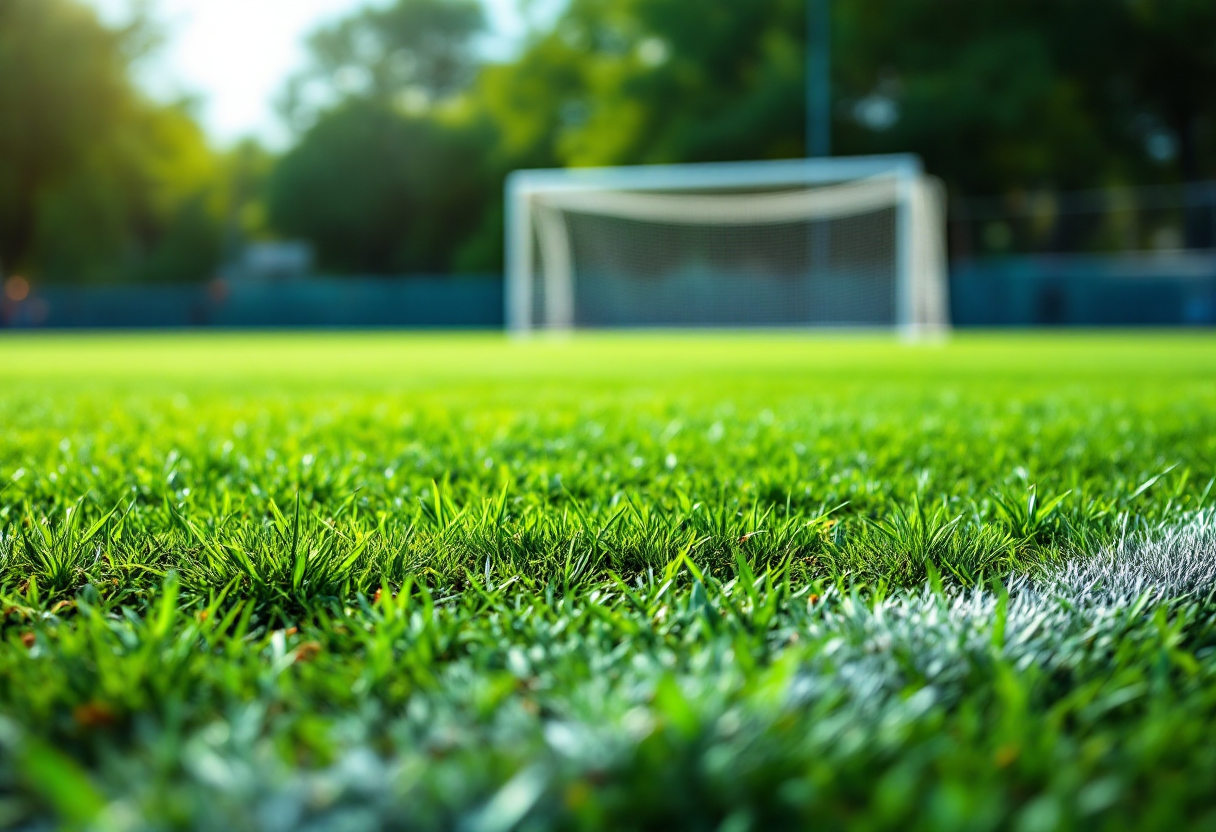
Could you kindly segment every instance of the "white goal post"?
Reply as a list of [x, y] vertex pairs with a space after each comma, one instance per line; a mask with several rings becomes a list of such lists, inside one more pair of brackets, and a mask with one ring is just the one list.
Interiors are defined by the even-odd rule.
[[799, 326], [889, 327], [911, 334], [947, 330], [949, 323], [945, 253], [944, 200], [938, 182], [924, 175], [918, 156], [905, 155], [626, 167], [516, 171], [506, 184], [506, 322], [512, 333], [583, 328], [708, 326], [732, 327]]

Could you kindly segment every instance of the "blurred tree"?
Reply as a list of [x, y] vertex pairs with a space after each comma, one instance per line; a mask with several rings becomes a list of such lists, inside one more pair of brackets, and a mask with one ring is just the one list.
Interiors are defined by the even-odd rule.
[[[840, 155], [914, 150], [959, 193], [989, 193], [1036, 187], [1068, 188], [1176, 177], [1194, 179], [1213, 175], [1216, 147], [1216, 4], [1198, 0], [989, 0], [979, 3], [968, 0], [833, 0], [834, 145]], [[508, 157], [532, 164], [568, 165], [759, 158], [802, 155], [806, 0], [721, 0], [692, 9], [682, 0], [572, 0], [551, 29], [537, 34], [516, 63], [487, 69], [479, 86], [483, 104], [503, 130]]]
[[221, 166], [220, 184], [222, 189], [221, 200], [224, 209], [223, 256], [225, 261], [232, 262], [238, 259], [247, 243], [256, 240], [263, 240], [274, 237], [265, 208], [270, 177], [278, 158], [254, 139], [246, 138], [218, 158]]
[[839, 0], [837, 27], [840, 95], [837, 126], [849, 148], [861, 151], [915, 149], [960, 192], [998, 192], [1036, 187], [1069, 188], [1179, 179], [1194, 180], [1216, 174], [1212, 131], [1216, 106], [1216, 5], [1202, 0], [1014, 0], [922, 2], [915, 0]]
[[[1060, 9], [1068, 15], [1053, 31], [1062, 40], [1057, 49], [1069, 62], [1068, 67], [1084, 86], [1097, 126], [1109, 144], [1115, 145], [1134, 162], [1121, 171], [1123, 182], [1134, 183], [1170, 178], [1188, 182], [1216, 178], [1216, 4], [1203, 0], [1170, 0], [1166, 2], [1123, 0], [1112, 15], [1102, 0], [1066, 0]], [[1216, 236], [1211, 209], [1194, 204], [1186, 209], [1183, 244], [1191, 248], [1216, 246]], [[1086, 37], [1066, 37], [1068, 32], [1087, 32]]]
[[1058, 17], [1051, 31], [1055, 49], [1070, 76], [1077, 78], [1086, 93], [1087, 109], [1108, 140], [1153, 166], [1170, 168], [1181, 179], [1191, 181], [1216, 175], [1216, 48], [1216, 4], [1202, 0], [1124, 0], [1113, 5], [1102, 0], [1062, 0], [1053, 10]]
[[386, 8], [368, 8], [314, 33], [309, 40], [312, 65], [289, 81], [279, 106], [291, 125], [306, 129], [321, 112], [355, 96], [418, 111], [465, 88], [474, 78], [477, 66], [472, 39], [484, 28], [484, 16], [479, 0], [399, 0]]
[[480, 86], [480, 99], [503, 129], [507, 157], [530, 164], [582, 165], [768, 158], [801, 155], [803, 144], [803, 0], [724, 0], [691, 8], [684, 0], [572, 0], [553, 28], [535, 38], [516, 63], [487, 69]]
[[332, 271], [382, 274], [409, 272], [495, 271], [500, 267], [499, 198], [501, 179], [492, 173], [496, 136], [486, 119], [471, 109], [464, 92], [477, 74], [472, 42], [484, 24], [477, 0], [400, 0], [389, 7], [364, 10], [311, 36], [312, 67], [290, 82], [283, 101], [286, 114], [302, 132], [298, 144], [279, 161], [268, 183], [268, 217], [277, 232], [309, 239], [315, 247], [321, 267]]
[[154, 105], [136, 93], [129, 77], [130, 60], [148, 43], [148, 27], [139, 24], [117, 32], [101, 26], [92, 11], [71, 0], [5, 0], [0, 3], [0, 267], [49, 281], [177, 280], [207, 277], [217, 262], [220, 241], [216, 195], [212, 190], [217, 166], [200, 130], [183, 107]]
[[268, 209], [273, 226], [281, 233], [308, 238], [315, 246], [321, 268], [341, 272], [384, 274], [408, 272], [436, 273], [497, 268], [497, 250], [491, 246], [482, 257], [461, 257], [465, 245], [485, 246], [485, 242], [476, 240], [488, 208], [494, 203], [496, 186], [481, 162], [494, 136], [475, 124], [444, 120], [436, 116], [411, 116], [378, 101], [354, 99], [323, 115], [277, 166], [270, 179]]
[[907, 0], [849, 0], [836, 6], [838, 94], [837, 121], [838, 145], [852, 152], [919, 151], [931, 171], [944, 178], [955, 192], [987, 193], [1045, 184], [1069, 187], [1095, 183], [1115, 160], [1086, 106], [1082, 86], [1068, 74], [1051, 35], [1058, 17], [1053, 0], [997, 0], [981, 3], [948, 1], [928, 4]]
[[[362, 12], [313, 37], [314, 67], [296, 81], [288, 100], [321, 103], [300, 109], [305, 124], [316, 122], [276, 173], [271, 218], [280, 231], [312, 237], [329, 266], [364, 270], [496, 268], [502, 177], [514, 168], [797, 157], [804, 151], [806, 0], [723, 0], [690, 6], [686, 0], [569, 0], [556, 17], [532, 33], [514, 60], [477, 69], [471, 42], [482, 22], [473, 0], [400, 0], [386, 9]], [[834, 148], [838, 154], [916, 151], [956, 195], [1004, 194], [1216, 176], [1216, 5], [1207, 0], [940, 0], [833, 0]]]
[[[499, 266], [502, 177], [516, 167], [769, 158], [800, 155], [803, 149], [805, 0], [721, 0], [692, 7], [684, 0], [572, 0], [507, 63], [480, 67], [475, 43], [485, 23], [479, 0], [404, 0], [361, 11], [312, 37], [312, 65], [288, 85], [283, 104], [300, 130], [298, 145], [279, 162], [251, 143], [217, 156], [185, 107], [153, 104], [130, 81], [131, 62], [151, 46], [153, 30], [146, 25], [108, 30], [77, 0], [0, 0], [0, 268], [51, 280], [180, 280], [206, 277], [247, 238], [279, 232], [311, 238], [327, 268], [364, 272], [490, 270]], [[1208, 0], [940, 0], [834, 0], [834, 146], [842, 154], [915, 150], [957, 195], [1212, 178], [1216, 171], [1216, 5]], [[1189, 244], [1211, 243], [1211, 223], [1199, 215], [1186, 229]]]

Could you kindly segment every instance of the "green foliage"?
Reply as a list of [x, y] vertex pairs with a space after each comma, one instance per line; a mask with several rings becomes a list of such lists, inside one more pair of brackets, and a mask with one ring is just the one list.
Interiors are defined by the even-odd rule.
[[[185, 108], [150, 103], [134, 89], [129, 74], [132, 58], [148, 46], [148, 26], [109, 31], [77, 0], [8, 0], [0, 10], [0, 268], [42, 281], [203, 280], [247, 239], [277, 234], [311, 239], [328, 270], [369, 273], [495, 271], [501, 266], [502, 181], [511, 169], [534, 167], [797, 157], [804, 151], [805, 3], [800, 0], [720, 0], [692, 9], [685, 0], [573, 0], [527, 38], [518, 55], [500, 63], [479, 66], [475, 45], [486, 21], [473, 0], [405, 0], [360, 10], [314, 34], [310, 67], [288, 84], [281, 104], [298, 140], [270, 174], [268, 161], [212, 153]], [[920, 0], [833, 0], [833, 143], [837, 154], [916, 151], [956, 195], [967, 196], [1216, 177], [1213, 6], [1202, 0], [1051, 0], [927, 3]], [[1197, 214], [1186, 226], [1193, 245], [1206, 233]]]
[[[1214, 22], [1211, 4], [1185, 2], [1168, 4], [1110, 3], [1094, 0], [934, 4], [853, 0], [836, 4], [841, 106], [838, 141], [855, 153], [909, 148], [925, 156], [928, 167], [962, 194], [1005, 193], [1036, 187], [1076, 188], [1178, 177], [1191, 182], [1211, 175], [1216, 158], [1202, 149], [1216, 103], [1208, 93], [1185, 93], [1215, 70], [1207, 36]], [[898, 117], [876, 128], [864, 118], [866, 102], [891, 101]], [[1176, 151], [1157, 159], [1150, 154], [1149, 141], [1155, 136], [1173, 144]]]
[[51, 282], [86, 282], [192, 280], [211, 276], [220, 256], [222, 207], [216, 191], [220, 170], [197, 125], [181, 107], [152, 104], [136, 92], [128, 76], [132, 50], [145, 39], [143, 28], [112, 32], [101, 25], [92, 12], [72, 0], [14, 0], [0, 7], [0, 269]]
[[1207, 336], [968, 336], [930, 348], [882, 340], [760, 336], [607, 337], [508, 343], [498, 336], [308, 335], [9, 338], [0, 342], [0, 417], [10, 429], [0, 457], [0, 811], [4, 824], [129, 830], [295, 828], [870, 828], [875, 829], [1206, 828], [1213, 818], [1211, 729], [1216, 723], [1212, 489], [1216, 448], [1216, 350]]
[[465, 88], [473, 78], [477, 67], [472, 40], [484, 28], [484, 13], [477, 0], [400, 0], [384, 8], [365, 8], [332, 25], [314, 32], [309, 41], [312, 60], [310, 68], [289, 80], [282, 103], [285, 116], [298, 126], [307, 127], [319, 110], [351, 98], [367, 99], [384, 104], [423, 105], [449, 97]]
[[528, 160], [528, 164], [582, 165], [773, 158], [801, 155], [803, 122], [802, 3], [785, 0], [730, 0], [690, 13], [687, 5], [671, 0], [581, 0], [570, 4], [552, 30], [537, 38], [515, 64], [487, 69], [480, 91], [483, 105], [500, 122], [509, 151]]
[[89, 168], [89, 154], [99, 138], [112, 132], [114, 122], [131, 105], [118, 36], [101, 28], [87, 11], [74, 3], [34, 0], [18, 0], [0, 7], [0, 227], [0, 261], [7, 270], [25, 266], [38, 231], [36, 220], [38, 204], [50, 174]]
[[493, 136], [479, 125], [404, 115], [380, 103], [356, 99], [324, 116], [279, 163], [268, 181], [267, 200], [270, 223], [281, 233], [308, 238], [315, 246], [322, 268], [347, 273], [438, 273], [469, 270], [494, 271], [500, 266], [495, 245], [479, 257], [462, 257], [462, 246], [476, 246], [485, 228], [492, 202], [487, 196], [499, 188], [484, 160]]
[[317, 251], [322, 269], [344, 273], [379, 274], [470, 272], [492, 273], [501, 270], [501, 160], [495, 159], [497, 133], [482, 113], [470, 109], [460, 96], [477, 76], [474, 39], [484, 26], [482, 7], [474, 0], [400, 0], [386, 7], [364, 9], [312, 35], [310, 67], [289, 81], [280, 105], [286, 119], [300, 131], [299, 141], [276, 166], [267, 191], [268, 222], [279, 233], [307, 238]]
[[[958, 193], [975, 195], [1038, 187], [1077, 188], [1174, 176], [1193, 181], [1211, 175], [1216, 159], [1207, 149], [1216, 109], [1209, 81], [1216, 71], [1209, 33], [1216, 22], [1211, 4], [1195, 2], [1160, 4], [1095, 0], [926, 4], [915, 0], [835, 0], [833, 32], [834, 148], [838, 154], [914, 151]], [[570, 4], [550, 32], [541, 33], [516, 64], [487, 72], [485, 106], [496, 114], [508, 136], [531, 135], [555, 165], [764, 158], [803, 155], [805, 2], [719, 2], [693, 13], [679, 0], [579, 0]], [[1158, 158], [1149, 152], [1152, 137], [1174, 143], [1177, 152]]]
[[[283, 201], [296, 213], [275, 212], [280, 229], [312, 238], [335, 268], [363, 271], [497, 268], [502, 178], [516, 168], [801, 157], [805, 146], [805, 3], [800, 0], [721, 0], [693, 9], [683, 0], [574, 0], [528, 39], [520, 54], [503, 63], [475, 67], [468, 46], [480, 20], [472, 7], [455, 0], [403, 0], [380, 10], [361, 12], [315, 35], [313, 69], [287, 88], [287, 107], [305, 127], [299, 149], [285, 161]], [[1216, 170], [1210, 135], [1215, 119], [1211, 3], [1153, 3], [1064, 0], [926, 3], [919, 0], [833, 0], [833, 141], [836, 154], [916, 151], [956, 195], [970, 196], [1211, 177]], [[399, 175], [404, 165], [353, 124], [365, 101], [377, 102], [379, 131], [449, 176], [434, 181]], [[434, 206], [434, 216], [450, 218], [439, 233], [418, 219], [385, 229], [387, 205]], [[342, 245], [368, 253], [361, 260], [337, 249]], [[324, 174], [330, 156], [345, 175]], [[371, 242], [358, 234], [365, 228], [380, 228]], [[429, 254], [389, 255], [389, 249]]]

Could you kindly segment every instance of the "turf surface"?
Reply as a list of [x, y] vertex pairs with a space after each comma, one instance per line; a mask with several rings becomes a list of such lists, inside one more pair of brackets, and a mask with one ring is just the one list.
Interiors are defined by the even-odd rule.
[[1216, 626], [1211, 518], [1216, 457], [1216, 341], [1199, 334], [961, 336], [941, 345], [787, 335], [616, 336], [513, 344], [494, 336], [311, 335], [9, 336], [0, 340], [0, 584], [0, 827], [131, 829], [893, 828], [910, 829], [1196, 828], [1215, 825]]

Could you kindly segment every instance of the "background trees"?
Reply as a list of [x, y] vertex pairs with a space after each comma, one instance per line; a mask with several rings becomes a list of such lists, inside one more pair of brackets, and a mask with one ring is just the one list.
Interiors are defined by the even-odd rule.
[[[857, 151], [911, 149], [922, 154], [930, 167], [961, 193], [994, 193], [1025, 187], [1071, 188], [1197, 179], [1213, 175], [1216, 147], [1211, 132], [1216, 111], [1216, 6], [1187, 0], [1162, 4], [1137, 0], [1050, 0], [920, 3], [909, 0], [842, 0], [837, 5], [839, 124], [841, 144]], [[894, 117], [886, 121], [874, 102], [890, 102]]]
[[268, 182], [267, 205], [271, 225], [281, 233], [307, 238], [314, 244], [321, 268], [335, 272], [383, 274], [496, 271], [501, 247], [496, 194], [503, 176], [491, 166], [496, 133], [466, 97], [479, 69], [472, 43], [483, 27], [482, 9], [476, 0], [401, 0], [390, 7], [364, 10], [312, 35], [312, 64], [287, 84], [283, 112], [299, 131], [299, 143], [285, 154]]
[[323, 270], [364, 274], [439, 273], [496, 268], [498, 226], [487, 227], [486, 216], [496, 216], [492, 197], [502, 182], [485, 165], [484, 157], [493, 136], [478, 124], [403, 113], [377, 100], [351, 100], [324, 114], [304, 135], [299, 144], [282, 158], [271, 176], [268, 191], [269, 216], [275, 230], [311, 240]]
[[[204, 277], [250, 232], [303, 237], [311, 240], [326, 271], [371, 273], [499, 271], [502, 179], [518, 167], [776, 158], [801, 155], [804, 144], [804, 0], [723, 0], [691, 6], [684, 0], [572, 0], [507, 62], [485, 63], [477, 44], [485, 22], [477, 0], [405, 0], [357, 13], [312, 37], [310, 65], [285, 85], [281, 109], [296, 133], [295, 145], [276, 160], [250, 146], [220, 154], [209, 148], [185, 108], [152, 104], [135, 91], [128, 78], [131, 58], [147, 41], [146, 29], [108, 31], [73, 0], [8, 0], [0, 6], [0, 265], [58, 280], [183, 280]], [[941, 0], [834, 0], [834, 147], [839, 154], [915, 151], [957, 196], [1203, 179], [1216, 173], [1216, 5], [1200, 0]]]
[[[1187, 0], [1167, 5], [1138, 0], [994, 0], [990, 2], [895, 0], [834, 0], [834, 143], [838, 154], [917, 151], [956, 197], [1198, 179], [1213, 175], [1216, 72], [1216, 6]], [[477, 214], [483, 221], [450, 226], [441, 241], [426, 224], [399, 225], [402, 248], [420, 249], [412, 234], [431, 234], [435, 261], [495, 272], [500, 266], [485, 223], [493, 222], [505, 172], [520, 167], [753, 159], [800, 156], [804, 145], [805, 0], [721, 0], [691, 8], [682, 0], [571, 0], [553, 24], [535, 32], [515, 61], [458, 72], [469, 84], [448, 86], [445, 93], [478, 128], [478, 141], [435, 140], [452, 146], [449, 156], [414, 145], [439, 162], [485, 173], [479, 180], [453, 179], [463, 197], [446, 194], [440, 180], [416, 205], [443, 215]], [[333, 42], [349, 43], [351, 30], [344, 24], [314, 40], [319, 66], [335, 67]], [[417, 107], [408, 118], [429, 120], [439, 135], [452, 124], [443, 107]], [[374, 96], [400, 110], [410, 110], [408, 84]], [[432, 8], [445, 0], [401, 0], [393, 9]], [[376, 28], [382, 19], [364, 13], [349, 25]], [[382, 76], [374, 61], [352, 77], [370, 79]], [[365, 96], [383, 84], [365, 84], [352, 95]], [[350, 60], [328, 76], [349, 72]], [[390, 42], [386, 33], [369, 42]], [[367, 225], [377, 224], [369, 206]]]
[[220, 257], [221, 161], [208, 147], [198, 126], [182, 106], [154, 105], [136, 92], [129, 78], [130, 61], [147, 42], [147, 31], [139, 26], [116, 32], [102, 27], [90, 11], [70, 0], [8, 0], [0, 5], [0, 270], [34, 272], [42, 279], [87, 282], [122, 280], [187, 280], [208, 276]]

